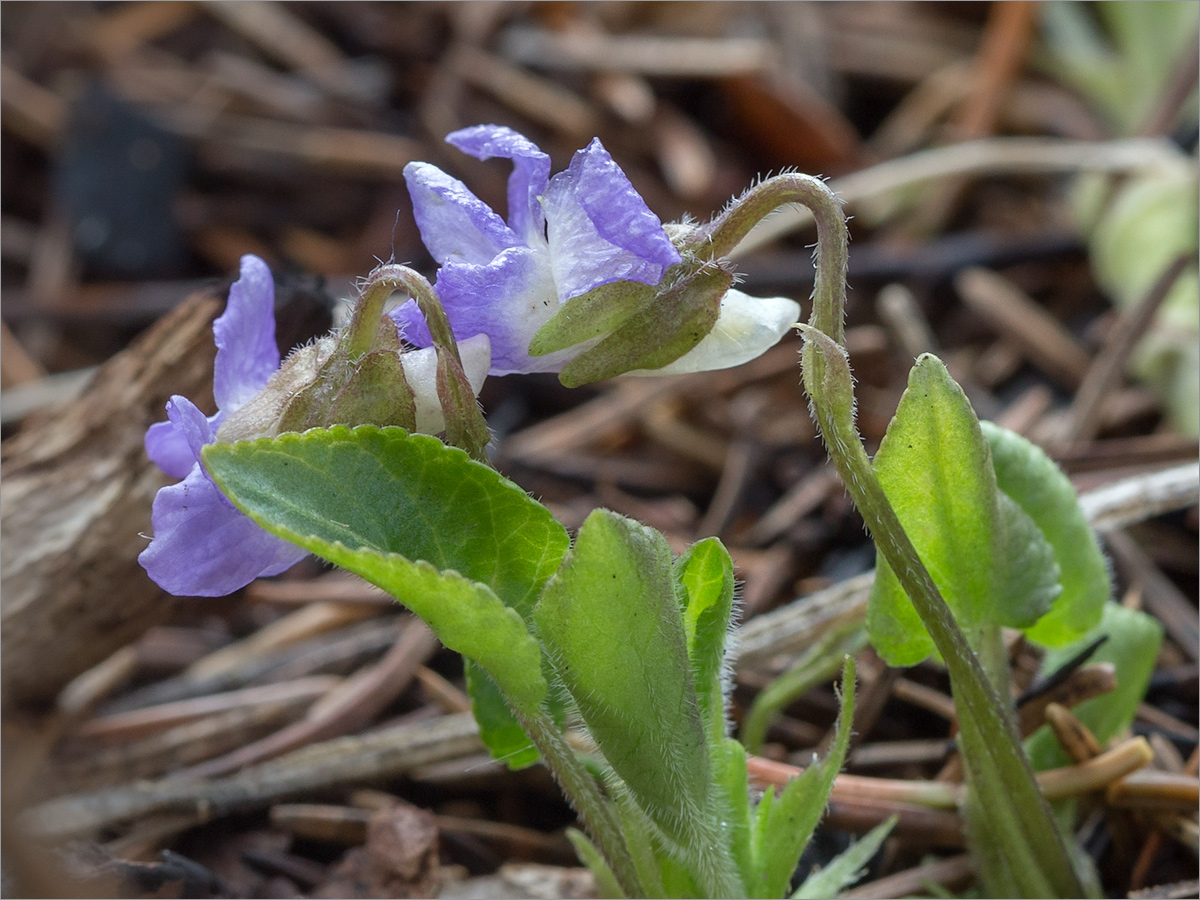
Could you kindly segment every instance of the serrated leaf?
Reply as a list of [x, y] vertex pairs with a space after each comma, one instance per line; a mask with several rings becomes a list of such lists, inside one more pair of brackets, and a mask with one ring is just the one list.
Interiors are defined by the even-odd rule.
[[732, 559], [717, 538], [709, 538], [692, 545], [676, 563], [676, 577], [682, 589], [684, 631], [697, 699], [712, 741], [721, 741], [725, 735], [725, 712], [722, 674], [725, 661], [726, 645], [733, 608], [735, 584]]
[[841, 706], [834, 741], [825, 758], [812, 764], [800, 775], [790, 780], [781, 793], [773, 802], [764, 797], [762, 802], [769, 804], [755, 835], [758, 843], [757, 853], [759, 869], [756, 879], [750, 883], [750, 897], [775, 898], [785, 895], [800, 857], [824, 811], [835, 779], [843, 764], [848, 747], [853, 722], [855, 689], [855, 666], [852, 658], [847, 657], [843, 671]]
[[990, 446], [998, 487], [1018, 504], [1035, 523], [1051, 546], [1060, 570], [1061, 594], [1046, 614], [1027, 630], [1027, 637], [1049, 646], [1060, 646], [1079, 637], [1098, 623], [1111, 591], [1108, 567], [1098, 541], [1080, 510], [1076, 494], [1068, 478], [1042, 450], [1019, 435], [988, 422], [982, 422], [981, 429]]
[[[960, 625], [967, 628], [987, 618], [992, 602], [993, 561], [996, 544], [996, 480], [987, 446], [970, 403], [938, 358], [926, 354], [919, 358], [910, 373], [907, 387], [873, 462], [882, 487], [921, 558]], [[915, 665], [933, 652], [933, 643], [895, 575], [882, 555], [877, 554], [876, 578], [869, 599], [867, 622], [872, 644], [888, 663], [895, 666]]]
[[1012, 628], [1028, 628], [1047, 612], [1056, 598], [1061, 595], [1060, 570], [1052, 547], [1031, 517], [1009, 495], [999, 492], [997, 498], [999, 543], [997, 558], [997, 579], [993, 620], [997, 624]]
[[[1071, 710], [1091, 730], [1102, 746], [1130, 726], [1143, 699], [1157, 660], [1163, 633], [1162, 627], [1153, 617], [1115, 602], [1107, 602], [1104, 606], [1100, 623], [1071, 644], [1047, 651], [1041, 666], [1043, 677], [1051, 674], [1099, 636], [1106, 635], [1108, 639], [1089, 657], [1088, 663], [1108, 662], [1115, 666], [1117, 685], [1115, 690], [1079, 704]], [[1037, 771], [1067, 765], [1069, 761], [1047, 726], [1043, 726], [1027, 739], [1026, 747], [1031, 763]]]
[[696, 836], [689, 831], [708, 804], [708, 765], [704, 735], [692, 684], [669, 547], [660, 533], [604, 509], [588, 516], [560, 570], [546, 586], [535, 611], [537, 629], [556, 668], [608, 763], [628, 786], [639, 805], [668, 836], [687, 844]]
[[[417, 609], [423, 601], [411, 591], [419, 582], [434, 590], [444, 587], [466, 607], [488, 607], [485, 593], [458, 583], [477, 583], [514, 613], [512, 617], [488, 614], [496, 630], [479, 646], [468, 640], [466, 656], [479, 659], [478, 652], [489, 654], [488, 672], [501, 684], [509, 667], [491, 656], [502, 633], [514, 641], [515, 659], [527, 659], [528, 620], [534, 599], [565, 553], [569, 537], [547, 510], [493, 470], [426, 435], [411, 435], [401, 429], [364, 426], [353, 429], [340, 427], [235, 444], [213, 444], [205, 449], [205, 463], [226, 494], [266, 528], [376, 583], [414, 609], [451, 646], [427, 615], [444, 622], [451, 640], [463, 640], [441, 607]], [[437, 580], [427, 573], [408, 578], [423, 560], [433, 570], [455, 576]], [[524, 669], [521, 679], [537, 686], [543, 676]], [[536, 690], [513, 685], [527, 703]]]

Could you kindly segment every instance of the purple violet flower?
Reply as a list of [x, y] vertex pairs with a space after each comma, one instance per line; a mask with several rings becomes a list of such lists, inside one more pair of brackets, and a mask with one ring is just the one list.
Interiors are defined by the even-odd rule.
[[[559, 371], [588, 347], [584, 344], [534, 358], [528, 351], [532, 338], [565, 302], [602, 285], [624, 280], [658, 286], [668, 268], [682, 260], [669, 235], [597, 138], [576, 154], [566, 170], [550, 177], [550, 158], [527, 138], [504, 126], [479, 125], [449, 134], [447, 142], [478, 159], [507, 158], [515, 165], [508, 183], [508, 223], [461, 183], [431, 164], [413, 162], [404, 168], [417, 224], [427, 248], [440, 265], [435, 286], [458, 340], [482, 333], [491, 338], [492, 375]], [[786, 298], [754, 298], [732, 289], [722, 299], [718, 323], [699, 345], [666, 367], [642, 374], [671, 374], [729, 367], [753, 359], [778, 341], [799, 317], [799, 305]], [[407, 341], [427, 347], [431, 338], [411, 300], [391, 313]]]
[[159, 490], [153, 504], [152, 519], [154, 538], [138, 559], [152, 579], [170, 593], [183, 596], [224, 596], [261, 576], [279, 574], [306, 556], [308, 552], [267, 532], [236, 508], [214, 484], [200, 460], [201, 447], [215, 441], [218, 425], [261, 391], [280, 366], [280, 355], [275, 341], [274, 286], [270, 270], [261, 259], [250, 255], [242, 256], [239, 279], [231, 288], [226, 311], [213, 322], [217, 351], [214, 366], [214, 394], [219, 411], [209, 418], [183, 396], [173, 396], [167, 405], [169, 421], [152, 425], [144, 438], [147, 454], [166, 474], [183, 480]]

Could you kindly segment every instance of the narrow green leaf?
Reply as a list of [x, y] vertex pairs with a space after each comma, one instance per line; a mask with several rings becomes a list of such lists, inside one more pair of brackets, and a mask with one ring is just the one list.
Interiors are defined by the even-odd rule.
[[692, 684], [668, 544], [658, 532], [605, 510], [597, 510], [587, 518], [559, 571], [547, 585], [534, 613], [538, 631], [555, 666], [609, 764], [628, 786], [639, 804], [667, 835], [686, 844], [701, 813], [707, 808], [709, 770], [703, 731]]
[[653, 302], [656, 287], [632, 281], [617, 281], [597, 287], [564, 303], [549, 321], [544, 324], [534, 336], [528, 350], [533, 357], [565, 349], [610, 332], [640, 309]]
[[758, 878], [750, 885], [751, 897], [776, 898], [785, 895], [800, 857], [824, 811], [835, 779], [843, 764], [849, 744], [854, 712], [855, 680], [855, 666], [852, 658], [847, 657], [843, 671], [841, 707], [834, 741], [826, 757], [810, 766], [799, 776], [792, 779], [769, 807], [763, 828], [758, 836], [761, 843], [758, 850], [759, 868]]
[[[879, 480], [900, 521], [945, 600], [964, 630], [988, 618], [993, 600], [993, 562], [996, 543], [996, 481], [987, 447], [968, 399], [937, 358], [927, 354], [919, 358], [909, 374], [909, 382], [873, 463]], [[933, 651], [933, 643], [887, 561], [878, 554], [875, 580], [869, 599], [867, 623], [872, 643], [889, 664], [902, 667], [920, 662]]]
[[[1049, 675], [1098, 637], [1106, 634], [1108, 639], [1089, 657], [1089, 663], [1109, 662], [1116, 667], [1117, 688], [1113, 691], [1082, 703], [1072, 709], [1103, 745], [1130, 726], [1143, 699], [1157, 660], [1163, 633], [1162, 627], [1153, 617], [1114, 602], [1104, 604], [1101, 623], [1073, 643], [1047, 651], [1041, 666], [1042, 675]], [[1043, 726], [1027, 739], [1026, 746], [1033, 767], [1038, 771], [1070, 764], [1047, 725]]]
[[518, 770], [535, 764], [541, 756], [524, 729], [514, 716], [496, 683], [478, 664], [469, 659], [464, 659], [464, 672], [473, 715], [480, 728], [480, 735], [493, 758], [504, 763], [509, 769]]
[[843, 889], [855, 883], [863, 876], [865, 867], [877, 852], [898, 821], [898, 816], [893, 815], [858, 840], [819, 870], [812, 873], [791, 896], [792, 900], [818, 900], [837, 896]]
[[742, 884], [752, 884], [757, 868], [754, 843], [751, 838], [753, 823], [747, 765], [747, 750], [737, 741], [728, 737], [721, 740], [714, 755], [714, 782], [724, 798], [728, 814], [728, 820], [725, 824], [725, 838], [741, 876]]
[[1051, 546], [1033, 520], [1006, 494], [999, 492], [997, 497], [999, 544], [997, 556], [997, 583], [994, 622], [1012, 628], [1028, 628], [1047, 612], [1056, 598], [1061, 594], [1060, 569]]
[[614, 900], [623, 900], [626, 896], [615, 876], [600, 852], [583, 833], [573, 828], [567, 828], [566, 835], [581, 862], [591, 871], [596, 883], [597, 895], [604, 898], [614, 898]]
[[693, 681], [702, 716], [713, 742], [720, 742], [725, 737], [725, 702], [723, 684], [726, 645], [733, 609], [735, 584], [732, 559], [717, 538], [709, 538], [692, 545], [676, 563], [676, 577], [682, 589], [680, 599], [684, 601], [683, 621]]
[[1029, 637], [1048, 646], [1060, 646], [1079, 637], [1098, 623], [1111, 593], [1111, 584], [1107, 564], [1096, 537], [1080, 510], [1076, 494], [1068, 478], [1042, 450], [1019, 435], [988, 422], [982, 422], [981, 428], [990, 445], [998, 486], [1032, 518], [1051, 546], [1060, 569], [1061, 594], [1048, 613], [1026, 632]]

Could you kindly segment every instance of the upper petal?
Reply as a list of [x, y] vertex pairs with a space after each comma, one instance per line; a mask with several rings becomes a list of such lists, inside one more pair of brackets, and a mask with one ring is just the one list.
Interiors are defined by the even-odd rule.
[[668, 365], [656, 370], [638, 370], [627, 373], [634, 375], [673, 375], [735, 367], [754, 359], [776, 344], [800, 318], [800, 305], [793, 300], [781, 297], [757, 298], [734, 289], [727, 292], [721, 301], [719, 317], [711, 332], [693, 349]]
[[217, 351], [214, 367], [214, 395], [219, 409], [226, 413], [236, 410], [262, 388], [279, 366], [280, 356], [275, 339], [274, 286], [271, 273], [265, 262], [253, 255], [246, 255], [241, 258], [240, 277], [231, 287], [225, 312], [214, 321], [214, 335]]
[[523, 243], [495, 212], [469, 190], [463, 183], [430, 164], [413, 161], [404, 167], [404, 174], [413, 204], [414, 216], [425, 246], [438, 263], [463, 262], [480, 265], [485, 264], [505, 249]]
[[658, 218], [648, 207], [620, 168], [596, 138], [587, 148], [576, 153], [568, 169], [551, 178], [544, 200], [554, 276], [562, 299], [569, 299], [599, 285], [619, 280], [634, 280], [649, 284], [657, 284], [667, 267], [681, 260]]
[[508, 183], [508, 225], [530, 247], [544, 241], [545, 217], [539, 199], [545, 192], [549, 182], [551, 158], [526, 137], [507, 127], [494, 125], [478, 125], [451, 133], [445, 141], [466, 153], [482, 160], [499, 157], [513, 160], [514, 168]]
[[181, 483], [163, 488], [157, 493], [152, 510], [153, 540], [139, 556], [139, 562], [155, 582], [170, 593], [181, 596], [224, 596], [244, 586], [260, 576], [280, 573], [307, 555], [306, 551], [268, 533], [236, 508], [203, 473], [198, 464]]
[[[524, 247], [516, 247], [503, 252], [487, 265], [446, 264], [439, 270], [435, 287], [445, 309], [455, 335], [460, 342], [474, 335], [487, 334], [491, 345], [491, 375], [541, 371], [557, 371], [562, 366], [562, 353], [532, 359], [528, 352], [529, 343], [537, 331], [558, 309], [558, 297], [544, 255]], [[393, 311], [392, 316], [404, 332], [405, 339], [419, 346], [429, 346], [429, 335], [415, 303], [411, 300]]]

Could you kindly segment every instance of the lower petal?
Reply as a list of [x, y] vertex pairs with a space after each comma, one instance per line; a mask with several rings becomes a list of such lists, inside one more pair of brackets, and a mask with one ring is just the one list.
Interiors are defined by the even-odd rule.
[[675, 361], [659, 369], [631, 371], [629, 375], [673, 375], [735, 367], [755, 359], [776, 344], [800, 318], [800, 306], [796, 301], [781, 297], [761, 298], [749, 296], [738, 290], [729, 290], [721, 301], [719, 317], [711, 332], [694, 348]]
[[306, 551], [270, 534], [238, 510], [212, 483], [197, 464], [182, 482], [161, 489], [156, 496], [152, 512], [154, 536], [149, 546], [139, 556], [139, 562], [155, 582], [170, 593], [180, 596], [225, 596], [261, 576], [279, 574], [306, 556]]

